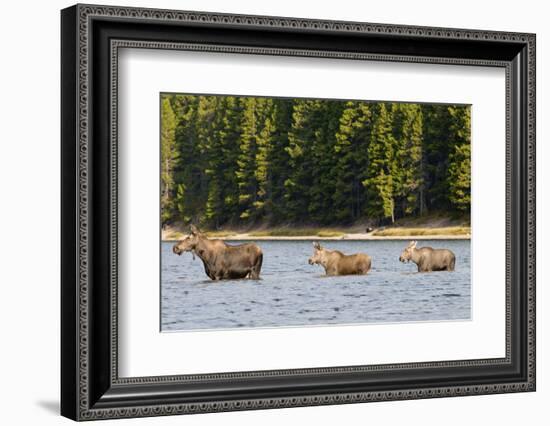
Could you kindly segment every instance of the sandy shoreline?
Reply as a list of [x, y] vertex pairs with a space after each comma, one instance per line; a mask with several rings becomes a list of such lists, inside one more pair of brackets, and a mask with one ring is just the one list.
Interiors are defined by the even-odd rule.
[[[428, 235], [406, 236], [377, 236], [367, 233], [351, 233], [333, 237], [320, 237], [315, 235], [307, 236], [255, 236], [245, 233], [244, 233], [221, 237], [209, 237], [212, 239], [217, 239], [230, 241], [233, 240], [270, 240], [274, 241], [279, 240], [285, 241], [286, 240], [333, 240], [366, 241], [377, 240], [467, 240], [471, 239], [471, 235]], [[167, 238], [163, 236], [162, 241], [177, 241], [182, 238]]]

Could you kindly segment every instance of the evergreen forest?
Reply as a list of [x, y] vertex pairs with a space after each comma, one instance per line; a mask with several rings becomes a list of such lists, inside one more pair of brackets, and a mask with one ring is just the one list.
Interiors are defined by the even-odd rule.
[[434, 212], [451, 217], [469, 217], [471, 168], [470, 125], [470, 106], [464, 105], [329, 100], [316, 99], [169, 94], [160, 95], [161, 121], [161, 212], [163, 225], [195, 223], [207, 228], [289, 225], [349, 225], [357, 223], [388, 225], [402, 218], [418, 218]]

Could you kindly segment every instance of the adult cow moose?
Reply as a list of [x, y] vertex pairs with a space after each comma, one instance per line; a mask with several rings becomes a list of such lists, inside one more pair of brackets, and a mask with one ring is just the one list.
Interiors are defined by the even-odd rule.
[[235, 279], [248, 278], [256, 280], [260, 278], [260, 273], [262, 264], [263, 256], [262, 250], [254, 243], [248, 243], [237, 245], [228, 245], [224, 241], [217, 239], [209, 239], [193, 225], [191, 225], [191, 233], [173, 246], [173, 253], [180, 255], [185, 252], [191, 252], [195, 257], [195, 253], [202, 260], [207, 276], [213, 280]]
[[428, 247], [417, 248], [417, 241], [411, 241], [408, 246], [404, 249], [399, 258], [400, 262], [407, 262], [412, 261], [418, 266], [418, 272], [445, 271], [454, 271], [455, 267], [455, 255], [451, 250], [445, 249], [435, 249]]
[[314, 255], [307, 260], [310, 265], [316, 264], [320, 264], [325, 270], [326, 275], [330, 276], [358, 274], [363, 275], [367, 274], [371, 267], [371, 258], [366, 254], [361, 253], [349, 255], [346, 255], [337, 250], [329, 250], [322, 247], [319, 242], [314, 242]]

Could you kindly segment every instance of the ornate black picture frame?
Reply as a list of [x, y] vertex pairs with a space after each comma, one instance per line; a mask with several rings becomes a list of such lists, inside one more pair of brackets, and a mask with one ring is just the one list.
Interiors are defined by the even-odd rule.
[[[535, 34], [343, 22], [85, 5], [76, 5], [61, 11], [62, 96], [62, 180], [61, 387], [61, 414], [75, 420], [149, 416], [255, 409], [529, 391], [535, 391]], [[505, 358], [422, 363], [350, 366], [329, 366], [325, 368], [172, 376], [123, 378], [118, 377], [117, 276], [117, 52], [120, 47], [171, 49], [351, 59], [501, 67], [506, 70], [507, 150], [506, 179], [506, 354]]]

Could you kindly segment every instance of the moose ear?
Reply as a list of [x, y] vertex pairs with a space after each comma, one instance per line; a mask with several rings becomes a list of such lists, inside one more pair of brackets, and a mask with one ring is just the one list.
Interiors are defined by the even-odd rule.
[[199, 234], [199, 230], [198, 229], [195, 225], [191, 224], [190, 226], [191, 234]]
[[321, 248], [320, 243], [318, 241], [314, 241], [316, 242], [313, 242], [313, 245], [315, 249], [320, 250]]
[[412, 246], [412, 247], [416, 248], [417, 242], [418, 241], [413, 241]]

